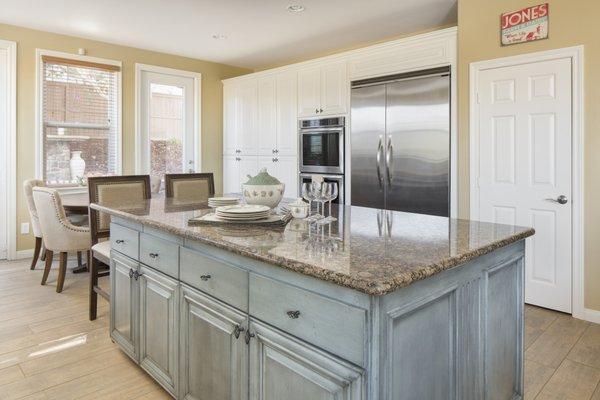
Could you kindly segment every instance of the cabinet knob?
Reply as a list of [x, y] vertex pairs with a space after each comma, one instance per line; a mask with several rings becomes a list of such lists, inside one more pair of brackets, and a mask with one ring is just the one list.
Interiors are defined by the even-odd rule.
[[130, 279], [133, 278], [134, 274], [134, 272], [131, 268], [129, 271], [129, 277]]
[[200, 278], [203, 281], [208, 281], [211, 277], [211, 275], [201, 275]]
[[238, 161], [240, 161], [242, 159], [238, 157], [237, 156], [235, 160]]
[[286, 313], [290, 319], [298, 319], [300, 315], [300, 311], [299, 310], [295, 310], [293, 311], [289, 311]]
[[274, 162], [277, 162], [278, 160], [278, 158], [274, 157], [276, 158], [272, 158], [273, 163]]
[[143, 275], [144, 274], [139, 273], [138, 271], [134, 271], [133, 274], [134, 279], [137, 281], [139, 278], [139, 277]]
[[154, 259], [157, 258], [158, 258], [159, 254], [157, 253], [149, 253], [149, 257]]
[[273, 148], [272, 153], [275, 154], [276, 152], [275, 148], [274, 150]]
[[241, 327], [238, 323], [238, 325], [236, 325], [233, 333], [236, 339], [238, 339], [240, 335], [240, 333], [245, 331], [245, 328]]
[[321, 109], [320, 107], [319, 112], [322, 113], [323, 111], [322, 107]]
[[245, 343], [248, 344], [249, 344], [251, 338], [255, 337], [255, 335], [254, 333], [250, 333], [249, 329], [245, 331]]
[[315, 113], [319, 113], [319, 109], [317, 109], [319, 108], [315, 109]]
[[121, 244], [125, 243], [125, 240], [119, 239], [118, 239], [114, 242], [117, 244]]

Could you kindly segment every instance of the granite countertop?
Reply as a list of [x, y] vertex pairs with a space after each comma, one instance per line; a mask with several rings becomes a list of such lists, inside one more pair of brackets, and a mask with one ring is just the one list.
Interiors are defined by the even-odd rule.
[[270, 227], [243, 225], [203, 226], [188, 226], [188, 219], [210, 212], [206, 204], [177, 204], [167, 197], [136, 202], [124, 202], [117, 204], [91, 204], [92, 208], [151, 227], [164, 230], [170, 233], [225, 249], [235, 253], [373, 295], [383, 295], [456, 266], [534, 234], [534, 230], [529, 228], [382, 210], [351, 206], [333, 206], [337, 222], [317, 228], [314, 223], [309, 233], [307, 222], [303, 220], [292, 220], [284, 227]]

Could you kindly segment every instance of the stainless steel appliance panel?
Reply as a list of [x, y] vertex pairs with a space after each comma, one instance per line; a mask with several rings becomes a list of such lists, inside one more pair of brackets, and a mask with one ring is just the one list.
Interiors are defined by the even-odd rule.
[[449, 163], [450, 145], [449, 124], [450, 110], [449, 106], [450, 82], [448, 75], [442, 76], [438, 75], [400, 81], [387, 84], [386, 130], [385, 153], [386, 175], [386, 209], [442, 216], [449, 216]]
[[386, 85], [375, 85], [352, 89], [351, 126], [352, 133], [351, 138], [351, 200], [353, 205], [380, 208], [385, 208], [385, 153]]
[[337, 174], [342, 174], [344, 171], [344, 125], [345, 121], [343, 117], [304, 120], [300, 120], [299, 125], [299, 172], [307, 172]]

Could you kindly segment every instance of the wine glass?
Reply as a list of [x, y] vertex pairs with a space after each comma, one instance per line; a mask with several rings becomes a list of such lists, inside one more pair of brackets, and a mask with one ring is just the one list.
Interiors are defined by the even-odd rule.
[[305, 220], [312, 221], [315, 219], [315, 215], [311, 215], [312, 209], [312, 203], [316, 198], [316, 191], [314, 190], [313, 183], [311, 182], [307, 182], [302, 184], [302, 196], [309, 204], [309, 209], [308, 216]]
[[326, 222], [332, 222], [337, 221], [337, 218], [333, 217], [331, 212], [332, 202], [334, 200], [338, 197], [338, 185], [336, 182], [326, 183], [327, 188], [325, 191], [326, 199], [329, 203], [328, 208], [329, 214], [327, 218], [325, 218]]
[[323, 182], [312, 182], [312, 191], [314, 195], [314, 199], [317, 203], [317, 209], [316, 214], [313, 215], [313, 220], [319, 220], [324, 218], [324, 204], [326, 200], [323, 193], [323, 188], [327, 185]]

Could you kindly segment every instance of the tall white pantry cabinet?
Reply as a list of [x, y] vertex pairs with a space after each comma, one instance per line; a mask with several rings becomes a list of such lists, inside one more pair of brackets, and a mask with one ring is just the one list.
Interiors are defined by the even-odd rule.
[[331, 115], [344, 115], [347, 111], [346, 62], [337, 62], [300, 70], [283, 71], [270, 74], [253, 74], [224, 82], [224, 133], [223, 162], [224, 176], [223, 189], [224, 193], [241, 192], [241, 186], [247, 179], [247, 175], [255, 175], [262, 167], [285, 184], [285, 197], [292, 198], [298, 196], [298, 118], [317, 117]]

